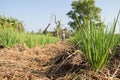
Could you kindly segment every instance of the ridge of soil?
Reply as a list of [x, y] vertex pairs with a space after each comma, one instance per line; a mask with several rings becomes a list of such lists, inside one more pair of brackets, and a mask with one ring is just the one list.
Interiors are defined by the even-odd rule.
[[45, 45], [45, 47], [44, 48], [39, 46], [37, 46], [33, 48], [29, 48], [25, 45], [21, 45], [17, 44], [14, 48], [1, 48], [0, 51], [0, 80], [120, 80], [120, 67], [118, 66], [120, 62], [120, 46], [118, 46], [118, 47], [115, 54], [111, 60], [108, 65], [105, 66], [101, 71], [97, 73], [91, 70], [90, 66], [87, 62], [82, 54], [82, 52], [76, 48], [75, 47], [75, 46], [70, 43], [66, 41], [62, 41], [64, 42], [58, 42], [55, 44], [51, 44]]

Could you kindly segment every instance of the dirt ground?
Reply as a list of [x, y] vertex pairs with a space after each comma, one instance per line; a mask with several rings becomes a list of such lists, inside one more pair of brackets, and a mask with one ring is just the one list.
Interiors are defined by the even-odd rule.
[[0, 48], [0, 80], [120, 80], [120, 46], [118, 46], [118, 48], [116, 51], [116, 53], [108, 65], [104, 67], [101, 71], [96, 73], [97, 72], [92, 71], [89, 65], [85, 59], [84, 58], [81, 51], [79, 50], [73, 45], [66, 41], [62, 42], [57, 42], [59, 43], [45, 45], [45, 47], [41, 47], [37, 46], [33, 48], [29, 48], [25, 45], [22, 45], [16, 44], [14, 48]]

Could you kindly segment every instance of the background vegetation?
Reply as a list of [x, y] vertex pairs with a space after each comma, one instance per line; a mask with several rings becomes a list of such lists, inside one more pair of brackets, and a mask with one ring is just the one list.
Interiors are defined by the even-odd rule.
[[42, 46], [46, 44], [57, 42], [57, 38], [50, 36], [45, 36], [41, 34], [27, 33], [26, 33], [22, 23], [23, 22], [19, 21], [16, 19], [9, 17], [11, 18], [5, 18], [7, 17], [0, 16], [0, 46], [7, 47], [12, 47], [16, 44], [21, 44], [21, 45], [25, 44], [30, 47], [34, 47], [34, 46], [38, 45]]
[[[72, 2], [71, 7], [72, 5], [72, 10], [71, 10], [66, 14], [70, 17], [68, 18], [71, 18], [71, 21], [69, 23], [70, 27], [71, 27], [76, 31], [81, 27], [83, 27], [83, 25], [87, 25], [91, 19], [95, 24], [96, 22], [96, 25], [99, 25], [100, 23], [104, 24], [101, 22], [101, 16], [100, 15], [101, 9], [95, 5], [95, 0], [76, 0]], [[82, 25], [80, 26], [76, 25], [78, 24]]]

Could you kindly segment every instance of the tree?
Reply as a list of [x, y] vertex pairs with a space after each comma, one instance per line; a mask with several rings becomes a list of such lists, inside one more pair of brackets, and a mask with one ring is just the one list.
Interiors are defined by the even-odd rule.
[[19, 31], [20, 32], [21, 31], [25, 31], [24, 26], [23, 28], [23, 23], [22, 22], [17, 20], [18, 19], [11, 18], [13, 17], [8, 18], [4, 16], [5, 17], [1, 16], [0, 17], [0, 28], [13, 28]]
[[[78, 30], [80, 27], [84, 27], [83, 26], [88, 24], [91, 19], [94, 23], [97, 23], [95, 24], [101, 23], [100, 19], [100, 15], [101, 9], [95, 6], [95, 1], [93, 0], [76, 0], [72, 2], [71, 7], [72, 5], [72, 10], [71, 10], [66, 14], [73, 20], [68, 23], [74, 30]], [[79, 24], [82, 26], [77, 26]]]

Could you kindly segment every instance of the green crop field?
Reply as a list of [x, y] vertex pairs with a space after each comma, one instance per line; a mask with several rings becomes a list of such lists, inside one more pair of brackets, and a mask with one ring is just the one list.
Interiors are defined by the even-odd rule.
[[12, 47], [16, 44], [22, 44], [20, 45], [25, 44], [30, 47], [33, 47], [38, 45], [39, 46], [44, 46], [46, 44], [53, 43], [57, 42], [57, 38], [55, 37], [42, 35], [40, 34], [33, 34], [22, 32], [18, 32], [17, 30], [13, 29], [5, 28], [7, 29], [0, 30], [0, 45], [4, 46], [5, 47]]

